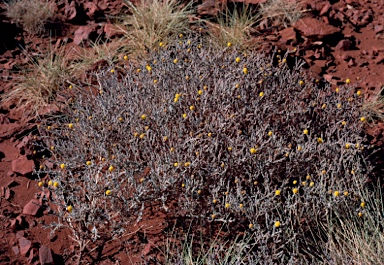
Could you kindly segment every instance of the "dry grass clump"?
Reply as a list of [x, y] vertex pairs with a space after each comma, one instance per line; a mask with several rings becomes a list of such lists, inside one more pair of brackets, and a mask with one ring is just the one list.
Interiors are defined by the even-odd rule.
[[40, 54], [34, 58], [27, 54], [26, 55], [31, 63], [26, 68], [20, 70], [24, 72], [17, 80], [12, 90], [2, 96], [2, 100], [1, 104], [9, 105], [14, 104], [16, 108], [22, 108], [26, 117], [33, 118], [45, 111], [44, 108], [55, 102], [58, 92], [65, 86], [67, 86], [67, 82], [75, 76], [76, 70], [76, 65], [69, 61], [65, 55], [64, 49], [58, 48], [60, 49], [53, 49], [45, 54]]
[[177, 201], [176, 215], [199, 220], [200, 224], [220, 223], [231, 231], [243, 230], [253, 234], [250, 253], [262, 263], [305, 264], [325, 259], [327, 236], [318, 229], [327, 224], [329, 216], [333, 214], [357, 214], [363, 196], [362, 190], [373, 167], [367, 159], [368, 153], [363, 128], [367, 121], [366, 116], [361, 112], [362, 94], [351, 94], [351, 85], [340, 86], [334, 93], [330, 87], [304, 75], [300, 63], [289, 69], [284, 54], [276, 53], [272, 58], [253, 52], [241, 53], [232, 47], [223, 51], [201, 44], [201, 39], [186, 38], [178, 42], [163, 46], [139, 67], [127, 64], [127, 75], [120, 76], [113, 68], [96, 74], [98, 86], [93, 93], [87, 93], [79, 86], [75, 101], [68, 108], [67, 118], [54, 121], [41, 127], [45, 147], [50, 153], [50, 159], [58, 168], [38, 172], [42, 188], [52, 190], [62, 224], [72, 229], [75, 239], [83, 245], [92, 241], [100, 246], [125, 232], [122, 225], [140, 220], [144, 207], [160, 202], [167, 211], [169, 201]]
[[141, 0], [134, 5], [130, 1], [126, 1], [128, 7], [132, 15], [125, 15], [122, 19], [126, 29], [122, 29], [125, 33], [125, 37], [127, 40], [127, 44], [126, 48], [128, 53], [137, 56], [156, 48], [160, 42], [166, 43], [180, 34], [188, 33], [190, 24], [189, 18], [193, 15], [192, 1], [186, 5], [180, 5], [176, 0]]
[[260, 21], [261, 14], [254, 9], [253, 9], [248, 5], [241, 6], [235, 6], [231, 11], [227, 6], [224, 13], [219, 13], [217, 19], [217, 23], [211, 23], [207, 22], [210, 28], [209, 32], [212, 39], [214, 43], [220, 47], [225, 47], [233, 45], [237, 46], [244, 49], [253, 45], [249, 41], [251, 37], [251, 32], [252, 28], [256, 23]]
[[293, 24], [300, 19], [302, 15], [307, 10], [300, 10], [300, 6], [303, 1], [297, 0], [288, 0], [290, 1], [282, 0], [269, 0], [264, 3], [260, 3], [260, 12], [262, 19], [266, 19], [274, 26], [279, 25], [277, 26], [283, 25], [285, 28]]
[[16, 22], [17, 25], [22, 27], [26, 31], [31, 34], [39, 34], [44, 32], [45, 26], [49, 19], [52, 19], [54, 15], [54, 11], [51, 2], [47, 0], [10, 0], [7, 4], [7, 16]]

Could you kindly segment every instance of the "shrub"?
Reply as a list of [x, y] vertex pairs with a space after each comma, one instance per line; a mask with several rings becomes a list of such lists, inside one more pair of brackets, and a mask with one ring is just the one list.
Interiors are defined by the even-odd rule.
[[43, 33], [45, 29], [45, 25], [49, 19], [53, 18], [54, 12], [51, 2], [46, 0], [43, 1], [39, 0], [11, 0], [7, 5], [7, 16], [16, 22], [17, 25], [22, 27], [26, 31], [31, 34], [38, 34]]
[[[256, 246], [252, 251], [259, 260], [286, 264], [309, 263], [324, 256], [327, 237], [320, 229], [332, 214], [354, 213], [360, 206], [362, 189], [372, 168], [367, 158], [368, 154], [363, 128], [367, 121], [361, 110], [362, 95], [353, 94], [351, 85], [342, 85], [333, 92], [330, 86], [306, 76], [299, 62], [290, 69], [287, 62], [295, 59], [277, 52], [272, 58], [255, 52], [241, 53], [233, 48], [223, 50], [201, 45], [201, 39], [185, 39], [180, 43], [164, 46], [139, 67], [127, 64], [125, 77], [109, 69], [96, 74], [99, 85], [89, 93], [78, 87], [75, 101], [69, 106], [66, 117], [40, 127], [44, 142], [51, 154], [50, 158], [57, 166], [56, 170], [36, 172], [45, 180], [44, 188], [52, 189], [62, 223], [72, 229], [77, 241], [85, 242], [92, 241], [100, 245], [123, 233], [124, 225], [139, 220], [144, 208], [159, 201], [167, 211], [170, 201], [177, 201], [176, 215], [198, 220], [203, 223], [223, 223], [228, 230], [245, 229], [246, 233], [257, 232], [250, 243]], [[59, 183], [57, 188], [47, 185], [48, 180]], [[69, 212], [64, 209], [69, 206], [74, 208]]]

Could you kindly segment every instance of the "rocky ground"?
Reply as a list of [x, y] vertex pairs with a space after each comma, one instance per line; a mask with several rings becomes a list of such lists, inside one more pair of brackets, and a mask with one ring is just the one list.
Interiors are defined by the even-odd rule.
[[[384, 1], [372, 0], [355, 1], [351, 0], [331, 1], [312, 0], [302, 2], [303, 17], [293, 25], [285, 28], [265, 20], [255, 29], [254, 42], [261, 52], [270, 52], [274, 49], [295, 50], [296, 55], [306, 61], [308, 71], [317, 78], [326, 80], [335, 87], [349, 78], [362, 90], [367, 100], [371, 100], [381, 92], [384, 82]], [[44, 229], [43, 225], [55, 219], [41, 210], [36, 195], [39, 191], [32, 173], [38, 162], [31, 159], [33, 152], [29, 149], [33, 131], [37, 128], [34, 123], [25, 118], [24, 111], [10, 104], [0, 110], [0, 264], [60, 264], [69, 263], [75, 246], [66, 231], [61, 231], [55, 236], [51, 238], [49, 229]], [[18, 69], [29, 62], [21, 48], [31, 53], [48, 50], [51, 46], [66, 42], [69, 47], [90, 47], [90, 41], [94, 41], [98, 35], [104, 38], [117, 38], [120, 33], [108, 18], [118, 14], [125, 4], [119, 0], [67, 1], [56, 1], [56, 11], [60, 22], [51, 23], [56, 35], [53, 37], [28, 35], [5, 15], [5, 4], [0, 4], [0, 94], [10, 91], [17, 82], [21, 73]], [[134, 264], [156, 254], [156, 246], [162, 242], [164, 229], [167, 227], [166, 214], [160, 211], [155, 212], [148, 210], [142, 221], [117, 243], [107, 244], [103, 251], [103, 259], [100, 264]], [[215, 14], [219, 9], [218, 0], [197, 1], [198, 16], [205, 17]], [[380, 123], [372, 127], [367, 128], [373, 144], [383, 145], [383, 127]], [[261, 0], [245, 0], [240, 2], [255, 4]]]

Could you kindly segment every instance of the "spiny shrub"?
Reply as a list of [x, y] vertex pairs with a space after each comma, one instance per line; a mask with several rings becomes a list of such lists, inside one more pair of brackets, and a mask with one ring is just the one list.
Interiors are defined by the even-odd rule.
[[[350, 84], [334, 89], [305, 75], [299, 62], [290, 68], [287, 63], [289, 52], [284, 56], [278, 52], [271, 57], [254, 52], [239, 53], [234, 46], [221, 51], [202, 44], [199, 39], [185, 39], [175, 44], [165, 46], [161, 44], [158, 51], [151, 54], [151, 58], [140, 66], [126, 64], [127, 73], [122, 77], [110, 68], [95, 74], [99, 84], [90, 94], [80, 87], [75, 99], [68, 107], [66, 118], [41, 127], [41, 133], [58, 169], [38, 173], [45, 177], [40, 185], [53, 191], [56, 204], [63, 206], [57, 210], [64, 224], [71, 228], [78, 239], [98, 241], [122, 233], [125, 224], [139, 219], [144, 208], [160, 201], [166, 210], [170, 201], [177, 201], [176, 214], [210, 222], [223, 222], [228, 229], [254, 231], [253, 243], [257, 246], [253, 251], [259, 260], [284, 264], [311, 261], [322, 254], [325, 237], [322, 228], [331, 212], [361, 214], [363, 206], [360, 191], [364, 185], [372, 168], [367, 159], [368, 153], [363, 130], [366, 119], [360, 110], [362, 102], [361, 92], [355, 92]], [[56, 188], [47, 184], [49, 180], [58, 183]]]

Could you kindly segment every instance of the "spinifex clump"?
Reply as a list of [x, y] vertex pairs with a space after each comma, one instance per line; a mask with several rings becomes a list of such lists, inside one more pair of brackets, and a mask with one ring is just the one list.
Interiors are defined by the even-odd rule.
[[[125, 77], [110, 69], [96, 74], [99, 84], [93, 93], [84, 93], [80, 87], [75, 100], [68, 108], [67, 121], [55, 121], [50, 130], [44, 130], [46, 145], [55, 147], [50, 151], [56, 164], [66, 166], [49, 172], [51, 179], [61, 184], [56, 188], [45, 185], [55, 193], [55, 201], [60, 205], [73, 208], [59, 212], [63, 223], [71, 228], [78, 239], [104, 240], [122, 232], [125, 224], [136, 221], [146, 206], [161, 201], [166, 209], [168, 202], [177, 200], [179, 214], [209, 222], [224, 222], [229, 229], [244, 229], [256, 232], [253, 241], [257, 247], [254, 252], [261, 260], [288, 263], [301, 256], [309, 249], [314, 255], [322, 252], [320, 229], [331, 212], [358, 211], [361, 201], [360, 189], [364, 184], [371, 169], [367, 156], [362, 129], [366, 120], [360, 110], [362, 102], [361, 92], [355, 94], [350, 85], [341, 86], [334, 91], [328, 86], [311, 79], [304, 74], [299, 63], [291, 69], [286, 64], [286, 57], [277, 52], [273, 58], [254, 52], [240, 53], [232, 46], [224, 50], [216, 50], [191, 38], [172, 44], [161, 43], [150, 59], [141, 65], [127, 65]], [[137, 175], [146, 169], [147, 174]]]

